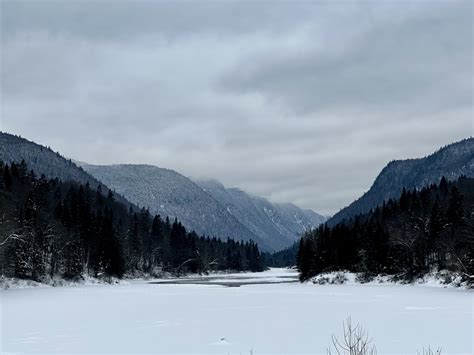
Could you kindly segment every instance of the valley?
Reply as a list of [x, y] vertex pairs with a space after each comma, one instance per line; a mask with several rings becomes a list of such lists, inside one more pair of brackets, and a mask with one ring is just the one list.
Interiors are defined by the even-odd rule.
[[266, 1], [249, 0], [117, 1], [0, 0], [0, 355], [51, 354], [177, 354], [474, 355], [474, 166], [472, 1], [330, 1], [326, 0]]
[[[317, 285], [292, 282], [297, 276], [296, 272], [282, 269], [272, 269], [262, 273], [221, 274], [200, 278], [195, 277], [152, 281], [132, 281], [117, 285], [72, 286], [56, 288], [46, 287], [0, 291], [2, 338], [0, 352], [5, 353], [132, 353], [187, 354], [194, 353], [221, 354], [279, 354], [326, 354], [332, 334], [341, 335], [343, 321], [350, 316], [367, 330], [381, 354], [412, 354], [427, 348], [443, 347], [443, 354], [471, 354], [473, 325], [472, 292], [457, 289], [404, 285]], [[238, 283], [241, 287], [228, 287]]]

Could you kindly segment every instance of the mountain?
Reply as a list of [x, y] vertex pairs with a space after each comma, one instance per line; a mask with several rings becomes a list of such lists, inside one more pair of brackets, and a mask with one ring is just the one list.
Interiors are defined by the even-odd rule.
[[2, 132], [0, 132], [0, 159], [6, 163], [26, 161], [28, 168], [34, 171], [38, 174], [43, 174], [49, 178], [53, 178], [57, 177], [61, 180], [67, 181], [71, 180], [84, 183], [88, 182], [92, 185], [99, 185], [98, 181], [73, 162], [62, 157], [59, 153], [55, 152], [48, 147], [43, 146], [27, 140], [21, 137]]
[[145, 209], [135, 212], [116, 199], [113, 194], [105, 195], [87, 185], [75, 182], [40, 178], [30, 173], [27, 164], [14, 162], [0, 165], [0, 214], [2, 218], [0, 225], [0, 262], [3, 276], [46, 282], [57, 277], [79, 280], [86, 275], [101, 277], [150, 274], [159, 275], [163, 271], [177, 274], [205, 272], [210, 270], [263, 271], [263, 260], [256, 244], [252, 242], [223, 241], [216, 238], [205, 238], [186, 230], [179, 221], [171, 222], [152, 215]]
[[272, 249], [270, 245], [251, 232], [213, 198], [195, 183], [181, 174], [171, 170], [149, 165], [133, 165], [129, 164], [119, 165], [96, 165], [82, 164], [82, 168], [129, 200], [143, 207], [149, 208], [151, 213], [178, 219], [188, 228], [194, 230], [199, 234], [235, 239], [246, 241], [253, 240], [265, 249]]
[[149, 165], [119, 165], [101, 166], [82, 164], [83, 169], [131, 201], [144, 207], [148, 207], [152, 213], [178, 218], [187, 228], [195, 230], [199, 234], [224, 237], [246, 241], [252, 239], [257, 243], [261, 249], [268, 251], [278, 250], [289, 246], [305, 231], [315, 227], [322, 222], [322, 217], [311, 211], [304, 211], [291, 204], [274, 205], [262, 198], [252, 197], [237, 189], [225, 189], [222, 184], [214, 181], [205, 181], [194, 182], [188, 178], [174, 171]]
[[[57, 178], [63, 181], [73, 181], [84, 184], [89, 184], [92, 189], [96, 189], [100, 185], [103, 193], [108, 194], [109, 188], [100, 181], [85, 171], [79, 166], [69, 159], [64, 158], [63, 156], [49, 148], [35, 143], [24, 138], [4, 132], [0, 132], [0, 161], [7, 163], [15, 162], [19, 163], [23, 160], [27, 163], [28, 169], [32, 170], [38, 175], [44, 174], [48, 178]], [[131, 204], [121, 196], [117, 195], [114, 197], [127, 206]]]
[[312, 229], [324, 222], [325, 218], [310, 210], [303, 210], [292, 204], [274, 204], [263, 198], [250, 195], [240, 189], [234, 188], [225, 188], [220, 182], [213, 180], [206, 181], [196, 181], [199, 185], [222, 205], [242, 223], [247, 228], [262, 239], [275, 245], [277, 250], [287, 247], [296, 241], [303, 233]]
[[[63, 181], [73, 181], [84, 184], [88, 183], [93, 190], [100, 186], [105, 194], [111, 189], [115, 192], [115, 198], [129, 207], [132, 202], [142, 207], [149, 207], [151, 213], [178, 219], [188, 228], [200, 234], [247, 241], [254, 240], [264, 250], [270, 251], [282, 249], [291, 245], [299, 234], [318, 225], [323, 218], [310, 210], [302, 210], [291, 204], [273, 204], [262, 198], [252, 197], [237, 189], [226, 189], [218, 184], [213, 189], [208, 181], [208, 191], [189, 179], [174, 171], [147, 165], [129, 165], [95, 166], [69, 160], [49, 148], [11, 134], [0, 132], [0, 160], [6, 163], [25, 161], [30, 169], [38, 175], [44, 174], [48, 178], [58, 178]], [[221, 200], [218, 191], [225, 190], [223, 196], [229, 195], [228, 200]]]
[[361, 215], [351, 221], [339, 223], [332, 227], [325, 225], [308, 233], [300, 240], [296, 259], [301, 281], [322, 273], [344, 270], [360, 273], [359, 277], [368, 280], [379, 274], [395, 276], [397, 279], [411, 281], [436, 270], [455, 272], [456, 276], [447, 276], [445, 281], [448, 283], [460, 276], [456, 283], [465, 282], [474, 287], [474, 178], [462, 176], [450, 182], [442, 178], [438, 185], [432, 184], [421, 189], [405, 190], [396, 198], [392, 199], [381, 207]]
[[361, 197], [337, 213], [328, 221], [328, 225], [332, 226], [346, 219], [348, 219], [358, 214], [367, 212], [371, 209], [383, 204], [384, 201], [398, 197], [404, 188], [409, 189], [420, 189], [431, 184], [439, 183], [440, 179], [444, 176], [451, 181], [462, 175], [469, 177], [474, 177], [474, 138], [471, 137], [444, 147], [432, 154], [424, 158], [392, 161], [382, 170], [369, 190]]

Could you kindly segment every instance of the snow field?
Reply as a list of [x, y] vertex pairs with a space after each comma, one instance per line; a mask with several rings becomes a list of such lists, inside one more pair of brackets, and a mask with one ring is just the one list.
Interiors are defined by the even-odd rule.
[[[150, 284], [143, 280], [127, 284], [32, 288], [0, 291], [1, 331], [1, 353], [167, 353], [248, 354], [251, 348], [254, 354], [288, 354], [299, 353], [324, 354], [331, 341], [331, 334], [341, 335], [343, 321], [349, 316], [364, 327], [374, 341], [380, 354], [413, 354], [427, 347], [442, 347], [444, 354], [473, 354], [473, 316], [474, 300], [472, 291], [404, 285], [316, 285], [309, 283], [254, 284], [235, 287], [207, 284]], [[274, 270], [260, 274], [239, 274], [219, 275], [219, 279], [243, 277], [250, 279], [287, 280], [290, 272]]]

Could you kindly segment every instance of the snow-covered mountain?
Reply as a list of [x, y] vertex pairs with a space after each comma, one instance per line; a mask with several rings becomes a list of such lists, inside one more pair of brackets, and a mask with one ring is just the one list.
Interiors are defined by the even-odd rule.
[[187, 228], [192, 229], [201, 234], [244, 240], [253, 240], [258, 243], [261, 249], [270, 251], [284, 248], [292, 244], [301, 233], [320, 224], [325, 219], [311, 211], [304, 211], [291, 204], [273, 204], [262, 198], [252, 197], [237, 189], [226, 189], [218, 182], [194, 182], [188, 178], [174, 171], [149, 165], [117, 165], [101, 166], [82, 164], [83, 169], [132, 202], [148, 208], [151, 212], [172, 218], [177, 217]]
[[324, 217], [310, 210], [303, 210], [292, 204], [275, 204], [263, 198], [251, 195], [237, 188], [226, 188], [219, 182], [215, 180], [208, 180], [206, 181], [196, 181], [200, 186], [213, 197], [240, 221], [247, 228], [262, 239], [267, 240], [279, 245], [279, 250], [283, 247], [287, 247], [295, 241], [306, 231], [316, 227], [325, 221]]
[[328, 222], [329, 225], [333, 225], [358, 214], [366, 212], [391, 198], [398, 198], [404, 187], [407, 189], [420, 189], [425, 186], [435, 183], [439, 183], [440, 179], [444, 176], [449, 180], [453, 180], [462, 175], [469, 177], [474, 177], [474, 138], [471, 137], [444, 147], [432, 154], [423, 158], [392, 161], [382, 170], [375, 180], [371, 188], [361, 197], [334, 215]]
[[[59, 152], [55, 152], [48, 147], [43, 146], [18, 136], [3, 132], [0, 132], [0, 160], [6, 163], [15, 162], [20, 163], [23, 159], [27, 164], [28, 169], [32, 170], [38, 175], [44, 174], [48, 178], [57, 178], [63, 181], [74, 181], [85, 184], [89, 183], [90, 187], [94, 189], [100, 185], [104, 193], [108, 192], [108, 187], [85, 171], [72, 160], [64, 158]], [[128, 206], [129, 202], [122, 197], [117, 195], [116, 197], [121, 202]]]
[[185, 227], [195, 230], [199, 234], [205, 234], [210, 236], [227, 237], [247, 241], [251, 239], [257, 242], [263, 247], [270, 249], [270, 245], [265, 244], [246, 228], [231, 214], [207, 193], [191, 180], [174, 171], [149, 165], [95, 165], [81, 164], [85, 170], [126, 198], [142, 207], [149, 208], [153, 214], [159, 214], [164, 217], [177, 218], [182, 222]]
[[95, 166], [69, 160], [49, 148], [8, 133], [0, 132], [0, 160], [8, 162], [25, 160], [29, 169], [50, 178], [58, 178], [64, 181], [70, 180], [89, 184], [93, 189], [100, 185], [105, 193], [110, 189], [116, 192], [116, 197], [127, 205], [136, 204], [142, 207], [149, 207], [151, 212], [172, 218], [176, 217], [189, 229], [194, 229], [197, 233], [246, 241], [251, 239], [258, 243], [260, 248], [268, 251], [281, 249], [290, 246], [302, 232], [319, 224], [324, 219], [312, 211], [302, 210], [292, 204], [273, 204], [262, 198], [250, 196], [237, 189], [226, 189], [218, 182], [194, 182], [188, 178], [174, 171], [147, 165], [129, 165]]
[[27, 164], [29, 169], [33, 170], [37, 174], [43, 174], [49, 178], [58, 178], [64, 181], [71, 180], [83, 183], [89, 182], [93, 188], [100, 183], [96, 179], [79, 167], [72, 161], [66, 159], [58, 153], [45, 146], [40, 145], [18, 136], [2, 132], [0, 132], [0, 159], [6, 163], [15, 162], [20, 162], [24, 159]]

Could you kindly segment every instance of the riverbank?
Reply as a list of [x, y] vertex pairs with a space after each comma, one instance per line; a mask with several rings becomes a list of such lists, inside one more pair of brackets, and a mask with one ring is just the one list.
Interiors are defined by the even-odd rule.
[[[234, 283], [235, 287], [239, 282], [242, 284], [250, 284], [263, 281], [279, 283], [286, 278], [291, 279], [291, 282], [296, 282], [298, 278], [294, 270], [290, 269], [276, 268], [271, 268], [261, 272], [251, 272], [217, 271], [204, 274], [190, 274], [177, 276], [171, 273], [164, 272], [151, 275], [147, 274], [143, 274], [126, 275], [121, 279], [113, 277], [92, 277], [88, 275], [83, 275], [82, 278], [75, 280], [69, 280], [59, 277], [51, 278], [47, 278], [39, 282], [32, 280], [0, 277], [0, 290], [46, 287], [80, 286], [97, 285], [126, 285], [132, 283], [142, 282], [159, 283], [173, 283], [177, 284], [192, 283]], [[221, 279], [225, 278], [225, 282]]]
[[472, 289], [473, 285], [466, 280], [460, 273], [453, 272], [446, 270], [439, 271], [433, 271], [410, 281], [395, 275], [376, 275], [369, 277], [362, 273], [355, 273], [346, 271], [342, 271], [323, 273], [313, 277], [305, 282], [320, 285], [328, 284], [341, 285], [392, 285], [396, 284], [401, 285], [408, 285], [434, 287], [449, 288]]

